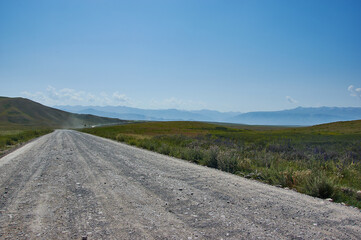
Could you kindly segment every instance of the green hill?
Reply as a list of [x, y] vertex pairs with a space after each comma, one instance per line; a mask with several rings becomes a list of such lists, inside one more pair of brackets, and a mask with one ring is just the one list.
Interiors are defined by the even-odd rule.
[[311, 126], [313, 127], [304, 128], [304, 130], [318, 131], [321, 132], [331, 132], [343, 134], [361, 134], [361, 120], [356, 120], [352, 121], [345, 121], [335, 122], [326, 124]]
[[100, 117], [87, 114], [75, 114], [52, 108], [24, 98], [16, 98], [0, 97], [0, 129], [20, 129], [37, 127], [35, 128], [78, 128], [86, 126], [114, 124], [120, 124], [126, 122], [120, 119]]

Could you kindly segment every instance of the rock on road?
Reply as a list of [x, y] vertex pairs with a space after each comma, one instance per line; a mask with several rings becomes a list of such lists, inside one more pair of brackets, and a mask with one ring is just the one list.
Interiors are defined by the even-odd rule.
[[226, 173], [105, 139], [70, 130], [58, 130], [34, 141], [0, 159], [0, 239], [83, 239], [170, 239], [361, 239], [361, 214], [359, 209], [328, 202], [292, 191], [274, 187]]

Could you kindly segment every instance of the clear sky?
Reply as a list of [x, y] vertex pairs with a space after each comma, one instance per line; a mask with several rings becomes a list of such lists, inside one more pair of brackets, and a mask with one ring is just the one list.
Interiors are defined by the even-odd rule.
[[350, 106], [361, 107], [361, 0], [301, 0], [263, 0], [236, 1], [224, 0], [166, 0], [162, 1], [79, 0], [0, 0], [0, 96], [21, 96], [33, 99], [47, 105], [121, 105], [144, 108], [212, 109], [223, 111], [236, 111], [279, 110], [297, 107], [338, 106]]

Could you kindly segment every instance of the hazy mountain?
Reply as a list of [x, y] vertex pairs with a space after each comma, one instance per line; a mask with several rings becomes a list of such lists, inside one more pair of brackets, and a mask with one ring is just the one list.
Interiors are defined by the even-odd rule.
[[238, 115], [228, 120], [231, 122], [247, 124], [264, 125], [313, 125], [332, 122], [341, 121], [356, 120], [361, 119], [361, 108], [353, 108], [331, 107], [307, 108], [298, 107], [294, 109], [281, 111], [265, 112], [251, 112]]
[[122, 106], [106, 106], [102, 107], [98, 106], [56, 106], [60, 109], [76, 113], [85, 113], [108, 117], [114, 117], [129, 120], [154, 120], [158, 121], [165, 120], [183, 120], [206, 121], [223, 122], [238, 123], [256, 125], [312, 125], [339, 121], [356, 120], [361, 119], [361, 108], [324, 107], [314, 108], [303, 108], [301, 107], [289, 110], [277, 111], [240, 113], [234, 112], [222, 112], [210, 110], [187, 111], [174, 109], [160, 110], [150, 110], [126, 107]]
[[71, 113], [45, 106], [25, 98], [16, 98], [0, 97], [0, 127], [32, 127], [71, 128], [83, 127], [85, 125], [89, 126], [93, 125], [114, 124], [120, 124], [124, 122], [123, 120], [102, 117], [86, 114], [77, 114]]
[[101, 111], [90, 108], [87, 109], [85, 109], [77, 111], [77, 113], [82, 114], [90, 114], [98, 116], [102, 116], [112, 118], [117, 118], [125, 120], [155, 120], [147, 118], [147, 116], [139, 114], [133, 113], [125, 113], [107, 112]]
[[207, 110], [203, 109], [205, 110], [191, 111], [191, 112], [199, 114], [206, 117], [207, 118], [206, 122], [207, 121], [224, 122], [225, 121], [240, 114], [240, 112], [221, 112], [213, 110]]
[[115, 117], [127, 120], [151, 120], [160, 121], [178, 120], [201, 121], [205, 121], [216, 120], [209, 116], [196, 112], [173, 109], [159, 110], [154, 110], [142, 109], [120, 106], [55, 106], [56, 108], [75, 113], [84, 113], [93, 114], [106, 117]]

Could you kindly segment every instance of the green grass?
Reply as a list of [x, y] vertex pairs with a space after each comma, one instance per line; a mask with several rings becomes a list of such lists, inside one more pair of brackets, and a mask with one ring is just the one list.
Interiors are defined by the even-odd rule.
[[52, 130], [48, 129], [26, 130], [16, 129], [18, 130], [13, 129], [15, 130], [0, 130], [0, 158], [3, 154], [4, 156], [5, 151], [18, 145], [19, 144], [26, 142], [32, 139], [46, 134], [52, 132]]
[[322, 198], [332, 197], [336, 202], [343, 202], [361, 208], [361, 201], [356, 195], [357, 190], [361, 190], [361, 121], [349, 121], [309, 127], [295, 128], [237, 125], [214, 124], [197, 122], [153, 122], [87, 129], [81, 131], [123, 142], [139, 147], [186, 160], [271, 184], [290, 188], [309, 195]]

